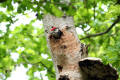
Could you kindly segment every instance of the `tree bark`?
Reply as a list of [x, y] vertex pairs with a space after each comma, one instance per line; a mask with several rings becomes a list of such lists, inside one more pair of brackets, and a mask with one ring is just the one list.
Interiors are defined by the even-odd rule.
[[[53, 58], [54, 65], [56, 72], [56, 80], [117, 80], [118, 76], [116, 70], [109, 65], [107, 67], [110, 71], [111, 73], [110, 75], [108, 71], [104, 72], [103, 68], [107, 68], [106, 67], [99, 59], [95, 58], [86, 58], [88, 57], [87, 48], [84, 44], [81, 43], [78, 37], [75, 29], [74, 24], [73, 18], [68, 16], [64, 17], [58, 18], [49, 14], [48, 14], [44, 16], [43, 22], [45, 30], [46, 37], [48, 44], [48, 46], [51, 52], [52, 60]], [[58, 39], [56, 39], [50, 36], [54, 36], [50, 33], [52, 33], [51, 29], [53, 25], [54, 26], [62, 32], [62, 34], [60, 38]], [[105, 78], [105, 76], [110, 76], [114, 78], [109, 79]]]

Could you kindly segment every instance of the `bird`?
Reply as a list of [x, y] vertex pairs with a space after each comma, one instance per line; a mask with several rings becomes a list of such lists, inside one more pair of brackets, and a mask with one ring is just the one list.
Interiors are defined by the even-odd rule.
[[62, 32], [60, 29], [54, 26], [52, 26], [51, 30], [50, 28], [52, 38], [56, 39], [60, 39], [63, 33]]

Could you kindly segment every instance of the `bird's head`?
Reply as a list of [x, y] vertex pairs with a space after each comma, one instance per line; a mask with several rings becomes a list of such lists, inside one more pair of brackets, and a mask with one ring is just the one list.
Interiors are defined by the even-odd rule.
[[53, 27], [49, 30], [54, 31], [56, 30], [54, 29], [58, 29], [56, 27], [52, 26]]

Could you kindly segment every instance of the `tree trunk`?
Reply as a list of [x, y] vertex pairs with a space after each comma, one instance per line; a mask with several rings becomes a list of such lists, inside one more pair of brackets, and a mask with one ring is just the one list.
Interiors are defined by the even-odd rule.
[[[101, 61], [100, 59], [96, 58], [86, 58], [88, 55], [87, 51], [87, 47], [83, 44], [80, 41], [75, 30], [73, 18], [71, 17], [66, 16], [59, 18], [56, 17], [49, 14], [45, 16], [44, 17], [43, 22], [45, 30], [46, 37], [48, 44], [49, 50], [50, 48], [52, 58], [54, 63], [54, 65], [56, 72], [56, 80], [117, 80], [118, 78], [118, 76], [116, 70], [109, 65], [104, 65]], [[55, 33], [53, 35], [53, 31], [51, 30], [53, 27], [53, 26], [60, 30], [62, 33], [63, 34], [59, 35]], [[60, 37], [55, 37], [54, 38], [55, 34]], [[105, 71], [104, 69], [108, 70], [110, 71]], [[110, 78], [107, 77], [109, 76]]]

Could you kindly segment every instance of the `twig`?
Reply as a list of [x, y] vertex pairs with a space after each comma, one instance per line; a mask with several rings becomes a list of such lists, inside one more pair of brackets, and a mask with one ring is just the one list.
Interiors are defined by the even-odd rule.
[[118, 17], [114, 22], [106, 31], [94, 34], [89, 35], [80, 39], [81, 40], [88, 38], [93, 37], [99, 36], [107, 33], [120, 21], [120, 16], [118, 16]]
[[96, 14], [95, 16], [96, 10], [96, 0], [94, 0], [94, 20], [95, 22]]
[[41, 61], [34, 63], [29, 62], [29, 60], [23, 55], [21, 55], [23, 59], [24, 59], [27, 64], [36, 65], [40, 63], [41, 65], [47, 69], [47, 71], [51, 73], [53, 77], [54, 75], [55, 77], [55, 73], [53, 72], [43, 63]]

